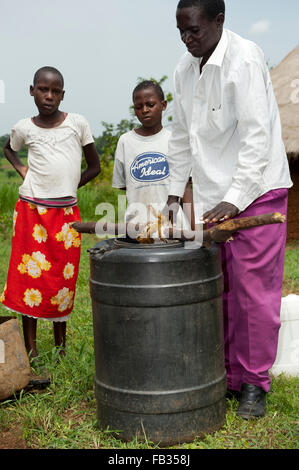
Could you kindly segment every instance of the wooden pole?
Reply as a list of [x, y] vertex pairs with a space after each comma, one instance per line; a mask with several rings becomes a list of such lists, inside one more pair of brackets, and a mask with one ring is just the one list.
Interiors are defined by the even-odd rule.
[[[215, 242], [219, 243], [229, 241], [234, 233], [238, 231], [260, 226], [281, 223], [285, 222], [286, 217], [278, 213], [272, 213], [237, 219], [230, 219], [220, 224], [206, 230], [203, 230], [203, 243], [208, 246], [211, 242]], [[105, 235], [126, 235], [130, 233], [138, 232], [140, 226], [129, 224], [120, 224], [93, 222], [82, 223], [80, 222], [75, 222], [71, 225], [78, 233]], [[184, 231], [173, 228], [169, 228], [169, 237], [165, 238], [184, 240], [182, 241], [192, 241], [196, 239], [197, 232], [190, 230], [184, 230]], [[145, 244], [147, 239], [144, 239]]]

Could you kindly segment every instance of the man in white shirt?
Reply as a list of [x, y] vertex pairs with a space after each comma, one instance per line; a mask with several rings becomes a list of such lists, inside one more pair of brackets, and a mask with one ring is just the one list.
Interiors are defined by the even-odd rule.
[[[216, 223], [223, 219], [250, 216], [271, 212], [287, 212], [288, 189], [292, 186], [286, 154], [281, 135], [280, 117], [264, 55], [258, 46], [223, 28], [225, 16], [225, 5], [223, 0], [180, 0], [177, 11], [177, 25], [182, 39], [188, 50], [180, 60], [175, 71], [174, 110], [172, 134], [169, 144], [170, 185], [168, 205], [175, 203], [181, 198], [192, 169], [194, 202], [203, 208], [202, 214], [195, 213], [196, 220], [202, 219], [207, 223]], [[280, 323], [280, 308], [286, 229], [284, 225], [261, 227], [238, 233], [232, 243], [221, 246], [225, 286], [223, 299], [225, 335], [225, 348], [228, 389], [240, 397], [238, 414], [244, 418], [264, 416], [265, 412], [266, 394], [270, 388], [269, 370], [275, 361]]]

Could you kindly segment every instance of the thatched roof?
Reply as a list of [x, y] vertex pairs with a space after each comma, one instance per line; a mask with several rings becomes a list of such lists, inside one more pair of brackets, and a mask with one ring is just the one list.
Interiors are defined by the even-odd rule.
[[299, 45], [292, 52], [288, 54], [278, 66], [271, 70], [271, 76], [275, 93], [280, 111], [282, 126], [283, 137], [287, 152], [289, 157], [299, 158]]

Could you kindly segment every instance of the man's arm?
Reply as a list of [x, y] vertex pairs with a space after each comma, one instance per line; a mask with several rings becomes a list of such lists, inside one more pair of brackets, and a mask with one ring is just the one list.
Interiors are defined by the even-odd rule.
[[263, 176], [264, 171], [270, 159], [270, 122], [271, 118], [270, 113], [267, 92], [267, 77], [262, 59], [253, 61], [244, 62], [242, 68], [236, 72], [234, 86], [234, 102], [237, 121], [237, 130], [240, 141], [240, 145], [237, 165], [236, 170], [232, 178], [232, 182], [231, 186], [220, 203], [216, 207], [204, 214], [203, 219], [209, 222], [217, 222], [222, 219], [230, 218], [245, 210], [250, 204], [264, 193], [265, 187]]
[[99, 155], [98, 154], [94, 143], [91, 143], [83, 147], [83, 150], [84, 154], [87, 164], [87, 169], [81, 174], [81, 178], [78, 187], [79, 188], [85, 185], [99, 174], [101, 170]]
[[11, 147], [10, 143], [10, 139], [9, 138], [4, 147], [4, 154], [7, 159], [12, 165], [24, 180], [28, 171], [28, 167], [22, 163], [22, 162], [17, 152], [14, 151]]
[[172, 133], [169, 142], [168, 159], [170, 170], [170, 174], [169, 195], [167, 204], [170, 209], [169, 217], [173, 224], [179, 207], [180, 199], [184, 196], [187, 184], [189, 180], [191, 172], [191, 151], [190, 147], [188, 126], [185, 117], [185, 113], [181, 104], [181, 93], [179, 80], [175, 72], [174, 85], [173, 118]]

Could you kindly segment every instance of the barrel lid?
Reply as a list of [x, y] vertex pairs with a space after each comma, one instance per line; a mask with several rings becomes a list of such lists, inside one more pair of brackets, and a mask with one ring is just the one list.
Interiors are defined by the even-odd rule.
[[201, 262], [211, 262], [213, 258], [218, 259], [219, 253], [219, 249], [217, 245], [213, 245], [208, 249], [204, 247], [193, 249], [186, 249], [184, 242], [178, 241], [178, 243], [170, 244], [153, 244], [149, 245], [143, 244], [137, 244], [129, 243], [126, 245], [117, 239], [109, 239], [99, 243], [92, 248], [88, 250], [90, 254], [91, 260], [97, 263], [97, 261], [111, 263], [124, 263], [128, 262], [133, 263], [137, 263], [157, 262], [162, 263], [172, 261], [185, 261], [197, 258]]
[[134, 240], [127, 238], [117, 238], [113, 241], [114, 246], [118, 248], [139, 249], [137, 250], [144, 249], [149, 250], [163, 248], [163, 249], [167, 248], [171, 249], [176, 248], [180, 248], [184, 246], [183, 242], [179, 240], [168, 240], [164, 242], [160, 241], [154, 242], [156, 243], [148, 244], [140, 243], [135, 240]]

